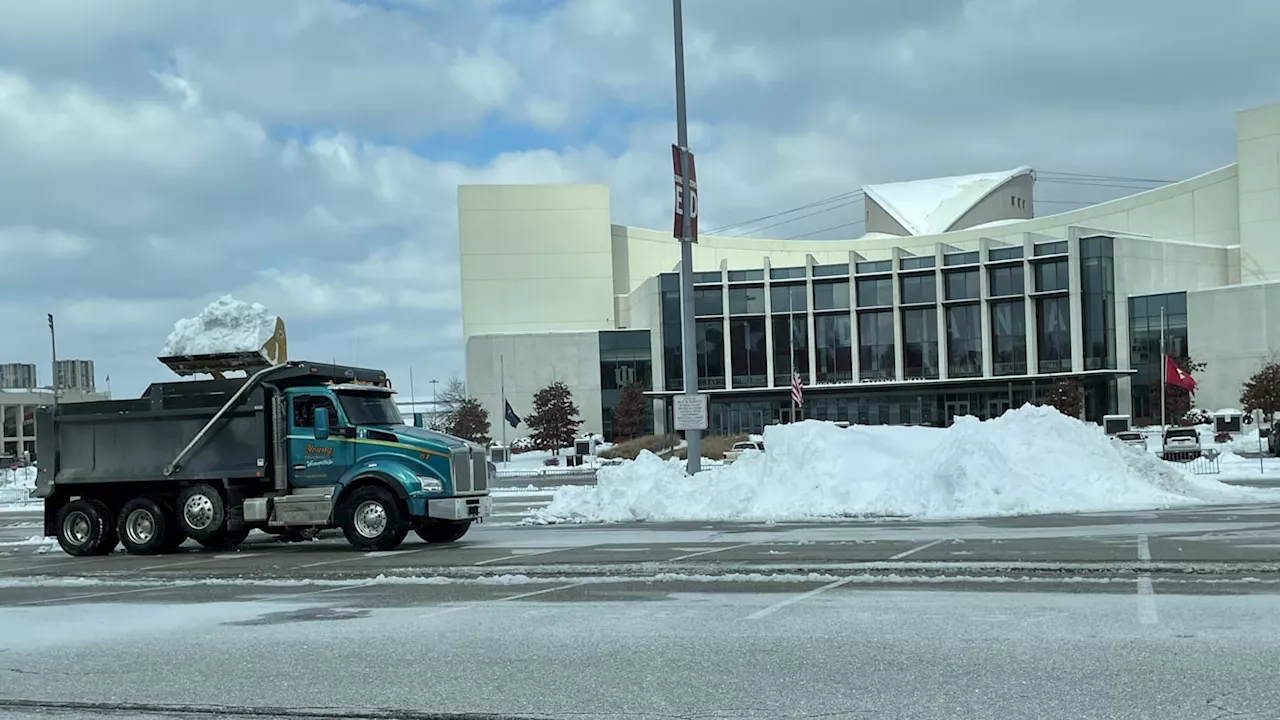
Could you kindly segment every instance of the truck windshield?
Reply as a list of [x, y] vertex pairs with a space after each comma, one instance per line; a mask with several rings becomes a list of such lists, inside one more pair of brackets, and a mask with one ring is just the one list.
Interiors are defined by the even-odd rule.
[[339, 393], [338, 397], [349, 422], [356, 425], [396, 425], [403, 424], [403, 419], [393, 399], [388, 395], [377, 393], [354, 392], [352, 393]]

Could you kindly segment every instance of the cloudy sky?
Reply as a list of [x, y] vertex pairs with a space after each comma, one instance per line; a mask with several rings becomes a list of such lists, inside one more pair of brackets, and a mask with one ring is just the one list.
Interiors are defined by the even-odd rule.
[[[93, 358], [117, 395], [135, 395], [169, 373], [154, 359], [173, 323], [222, 294], [263, 303], [288, 321], [292, 355], [385, 367], [403, 389], [411, 366], [419, 384], [461, 373], [455, 190], [459, 183], [605, 182], [611, 185], [615, 222], [666, 228], [670, 215], [669, 145], [674, 139], [670, 1], [651, 0], [9, 0], [0, 11], [0, 361], [36, 361], [48, 382], [46, 311], [58, 316], [60, 356]], [[1279, 2], [1258, 0], [684, 0], [692, 145], [698, 157], [703, 227], [778, 237], [856, 237], [862, 205], [843, 201], [753, 224], [745, 221], [854, 191], [862, 184], [995, 170], [1028, 163], [1041, 172], [1036, 213], [1045, 215], [1233, 162], [1234, 110], [1280, 100]], [[1065, 173], [1138, 180], [1082, 179]]]

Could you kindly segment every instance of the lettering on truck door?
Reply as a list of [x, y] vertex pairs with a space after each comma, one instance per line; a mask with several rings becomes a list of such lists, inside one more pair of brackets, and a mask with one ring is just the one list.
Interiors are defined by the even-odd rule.
[[[309, 487], [335, 485], [350, 466], [353, 445], [340, 437], [338, 431], [342, 424], [337, 409], [329, 395], [295, 395], [291, 402], [289, 442], [291, 484], [297, 487]], [[329, 438], [316, 438], [314, 422], [317, 408], [325, 408], [328, 412]]]

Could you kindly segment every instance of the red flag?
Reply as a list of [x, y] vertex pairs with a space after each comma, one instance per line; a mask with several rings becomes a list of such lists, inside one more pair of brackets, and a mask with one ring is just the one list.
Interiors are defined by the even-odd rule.
[[1165, 382], [1183, 388], [1194, 394], [1196, 387], [1196, 382], [1188, 372], [1184, 370], [1176, 364], [1172, 357], [1165, 355]]

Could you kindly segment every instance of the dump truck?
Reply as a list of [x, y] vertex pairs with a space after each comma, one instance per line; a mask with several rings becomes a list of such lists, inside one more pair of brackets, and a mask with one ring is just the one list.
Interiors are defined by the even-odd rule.
[[179, 376], [208, 375], [212, 378], [152, 383], [141, 398], [60, 404], [39, 408], [36, 419], [39, 465], [34, 496], [43, 499], [43, 531], [72, 556], [106, 555], [122, 544], [127, 553], [145, 555], [172, 552], [190, 538], [208, 549], [226, 550], [240, 544], [254, 528], [279, 536], [338, 527], [352, 547], [373, 552], [399, 547], [411, 529], [426, 543], [452, 543], [493, 512], [489, 489], [494, 469], [484, 448], [461, 438], [403, 424], [386, 372], [327, 363], [282, 360], [283, 353], [243, 352], [159, 358]]

